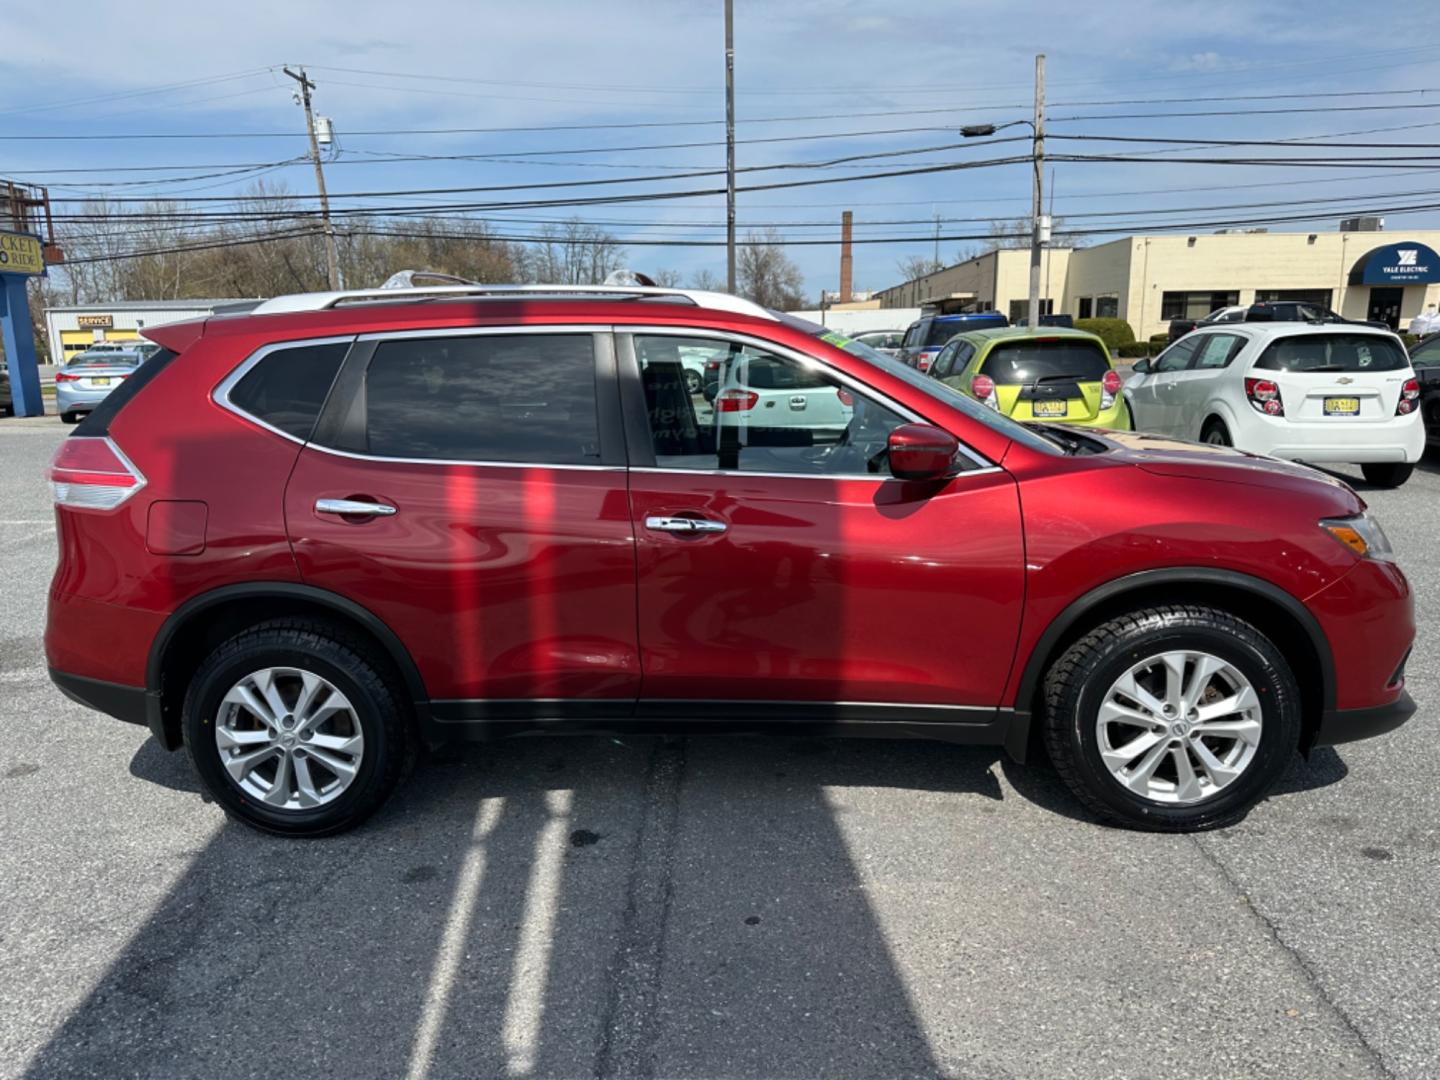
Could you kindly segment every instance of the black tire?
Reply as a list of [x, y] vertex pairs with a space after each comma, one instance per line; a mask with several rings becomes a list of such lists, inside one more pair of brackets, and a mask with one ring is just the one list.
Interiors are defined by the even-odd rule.
[[699, 373], [692, 370], [686, 369], [684, 372], [684, 380], [687, 393], [692, 396], [700, 392], [702, 387], [702, 379]]
[[[1085, 806], [1108, 822], [1150, 831], [1179, 832], [1223, 827], [1241, 819], [1285, 771], [1298, 745], [1301, 726], [1300, 696], [1296, 680], [1281, 651], [1253, 626], [1225, 612], [1201, 606], [1175, 605], [1136, 611], [1104, 622], [1072, 644], [1047, 673], [1044, 686], [1045, 711], [1044, 730], [1048, 751], [1063, 781]], [[1111, 775], [1101, 758], [1095, 724], [1103, 697], [1123, 672], [1146, 657], [1174, 649], [1200, 649], [1228, 662], [1249, 680], [1260, 699], [1262, 734], [1252, 762], [1237, 779], [1203, 801], [1188, 805], [1167, 804], [1132, 792]]]
[[[292, 618], [266, 621], [226, 641], [205, 659], [191, 680], [185, 696], [182, 718], [183, 741], [199, 776], [214, 799], [231, 817], [261, 831], [288, 836], [317, 837], [343, 832], [360, 823], [385, 801], [410, 763], [414, 749], [402, 685], [388, 664], [376, 659], [364, 643], [349, 636], [342, 628], [315, 620]], [[315, 672], [343, 692], [352, 704], [364, 738], [364, 748], [357, 773], [347, 789], [332, 801], [316, 808], [285, 810], [268, 806], [234, 782], [225, 769], [215, 740], [215, 723], [224, 696], [242, 677], [266, 666], [291, 666]]]
[[1372, 463], [1361, 465], [1362, 473], [1367, 483], [1380, 488], [1398, 488], [1408, 480], [1414, 471], [1414, 465], [1402, 463]]
[[69, 411], [60, 413], [60, 418], [63, 423], [73, 425], [78, 423], [80, 418], [79, 414], [74, 411]]
[[1212, 419], [1204, 425], [1201, 436], [1201, 441], [1208, 444], [1228, 447], [1233, 446], [1233, 441], [1224, 422], [1217, 419]]

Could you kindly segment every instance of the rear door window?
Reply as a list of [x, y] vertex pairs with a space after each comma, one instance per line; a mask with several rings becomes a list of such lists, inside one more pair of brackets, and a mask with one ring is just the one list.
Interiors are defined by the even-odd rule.
[[1336, 373], [1341, 372], [1355, 373], [1399, 371], [1409, 367], [1409, 360], [1399, 342], [1386, 336], [1349, 333], [1299, 335], [1279, 338], [1268, 345], [1255, 364], [1256, 369], [1298, 372]]
[[1103, 346], [1086, 339], [1044, 338], [997, 342], [982, 364], [982, 371], [998, 383], [1007, 385], [1031, 383], [1043, 378], [1060, 376], [1073, 378], [1081, 382], [1098, 382], [1110, 368]]
[[949, 341], [951, 337], [963, 331], [963, 327], [958, 322], [935, 320], [930, 326], [926, 338], [925, 344], [927, 348], [942, 346]]
[[380, 342], [365, 374], [366, 438], [368, 453], [385, 457], [477, 462], [553, 464], [600, 464], [594, 343], [590, 334], [534, 334], [422, 337]]
[[1244, 346], [1246, 339], [1236, 334], [1211, 334], [1204, 339], [1198, 350], [1196, 361], [1193, 365], [1195, 369], [1223, 369], [1229, 364]]

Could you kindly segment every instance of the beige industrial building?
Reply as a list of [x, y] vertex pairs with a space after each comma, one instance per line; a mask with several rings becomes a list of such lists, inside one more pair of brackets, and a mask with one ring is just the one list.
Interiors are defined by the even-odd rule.
[[[1306, 233], [1239, 233], [1132, 236], [1085, 248], [1052, 247], [1041, 252], [1041, 313], [1064, 312], [1079, 318], [1116, 317], [1127, 319], [1140, 339], [1165, 331], [1172, 317], [1199, 317], [1219, 307], [1268, 300], [1303, 300], [1318, 303], [1353, 319], [1381, 319], [1401, 330], [1429, 304], [1440, 303], [1440, 232], [1345, 231]], [[960, 300], [973, 310], [1000, 310], [1014, 320], [1024, 317], [1029, 299], [1029, 249], [992, 251], [878, 293], [882, 308], [912, 308], [943, 299]]]

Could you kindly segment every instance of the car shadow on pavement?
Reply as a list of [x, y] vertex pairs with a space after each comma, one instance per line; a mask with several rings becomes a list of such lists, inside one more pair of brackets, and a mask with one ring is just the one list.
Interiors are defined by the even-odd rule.
[[[454, 749], [426, 760], [373, 820], [350, 834], [315, 842], [278, 839], [226, 822], [194, 859], [98, 983], [33, 1060], [27, 1076], [253, 1076], [258, 1069], [291, 1075], [406, 1076], [943, 1076], [866, 895], [828, 790], [903, 789], [976, 798], [980, 807], [1001, 799], [996, 750], [881, 740], [579, 738], [515, 739]], [[196, 790], [183, 754], [165, 754], [150, 740], [133, 756], [131, 773], [178, 792]]]

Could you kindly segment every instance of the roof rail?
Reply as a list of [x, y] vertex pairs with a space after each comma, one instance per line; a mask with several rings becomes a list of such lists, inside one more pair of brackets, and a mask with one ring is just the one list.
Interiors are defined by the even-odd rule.
[[261, 314], [324, 311], [351, 304], [422, 302], [471, 298], [514, 299], [525, 298], [548, 299], [587, 298], [633, 300], [679, 300], [701, 307], [772, 320], [774, 316], [764, 307], [752, 301], [724, 293], [643, 286], [591, 285], [498, 285], [469, 284], [403, 288], [385, 288], [292, 294], [265, 300], [251, 310], [248, 314]]

